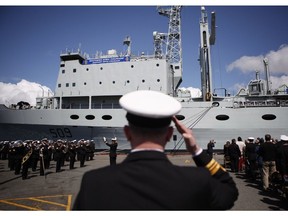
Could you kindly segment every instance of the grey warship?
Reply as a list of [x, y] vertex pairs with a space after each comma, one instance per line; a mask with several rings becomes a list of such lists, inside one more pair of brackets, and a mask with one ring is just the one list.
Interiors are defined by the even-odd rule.
[[[288, 92], [286, 84], [276, 89], [271, 89], [271, 84], [269, 72], [269, 59], [262, 59], [266, 74], [266, 80], [260, 79], [257, 72], [255, 79], [250, 81], [246, 89], [241, 89], [234, 97], [226, 93], [222, 96], [217, 96], [212, 88], [212, 70], [210, 52], [210, 48], [215, 42], [215, 26], [216, 14], [212, 11], [211, 18], [211, 30], [208, 24], [208, 18], [205, 7], [201, 7], [199, 60], [200, 64], [202, 96], [198, 97], [191, 97], [190, 91], [179, 87], [182, 81], [181, 8], [181, 6], [158, 7], [157, 9], [159, 14], [168, 18], [169, 27], [167, 33], [153, 32], [154, 50], [153, 56], [142, 53], [136, 56], [131, 51], [132, 40], [129, 36], [124, 39], [123, 44], [127, 46], [126, 52], [120, 54], [115, 50], [110, 50], [105, 54], [98, 53], [94, 56], [90, 56], [80, 50], [67, 50], [60, 54], [60, 66], [54, 95], [49, 97], [42, 97], [36, 98], [36, 106], [32, 107], [28, 105], [8, 107], [3, 104], [0, 105], [0, 140], [14, 140], [19, 139], [26, 140], [47, 138], [53, 140], [61, 139], [72, 140], [86, 139], [94, 140], [96, 149], [107, 149], [102, 137], [112, 138], [117, 137], [120, 149], [130, 149], [123, 132], [123, 125], [127, 124], [125, 113], [120, 107], [119, 102], [120, 97], [129, 92], [139, 90], [150, 90], [159, 91], [176, 98], [182, 105], [182, 110], [176, 117], [192, 129], [201, 147], [205, 148], [209, 140], [213, 139], [219, 144], [217, 148], [222, 148], [226, 140], [240, 136], [245, 139], [250, 136], [261, 137], [266, 133], [270, 133], [272, 137], [278, 138], [283, 134], [288, 134], [287, 126], [288, 118]], [[174, 129], [175, 133], [166, 147], [167, 150], [186, 149], [180, 136]]]

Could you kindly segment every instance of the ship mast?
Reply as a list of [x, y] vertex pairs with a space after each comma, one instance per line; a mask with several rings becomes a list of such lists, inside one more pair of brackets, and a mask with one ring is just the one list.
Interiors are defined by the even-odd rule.
[[263, 61], [265, 69], [266, 78], [266, 82], [267, 88], [266, 94], [270, 95], [271, 93], [271, 85], [270, 76], [268, 64], [268, 59], [266, 58], [264, 58]]
[[208, 21], [207, 11], [206, 13], [205, 7], [201, 7], [201, 11], [200, 30], [200, 36], [201, 40], [200, 49], [200, 67], [201, 75], [202, 93], [203, 101], [211, 101], [213, 100], [212, 93], [212, 69], [211, 64], [210, 49], [210, 45], [214, 45], [215, 41], [215, 14], [216, 13], [212, 12], [212, 19], [211, 24], [212, 22], [211, 36], [209, 32]]
[[158, 7], [158, 12], [159, 14], [169, 18], [169, 28], [167, 37], [166, 56], [167, 60], [170, 65], [171, 72], [172, 78], [172, 85], [173, 95], [174, 97], [176, 93], [176, 89], [178, 88], [182, 81], [182, 55], [181, 34], [181, 6], [173, 6], [169, 8]]

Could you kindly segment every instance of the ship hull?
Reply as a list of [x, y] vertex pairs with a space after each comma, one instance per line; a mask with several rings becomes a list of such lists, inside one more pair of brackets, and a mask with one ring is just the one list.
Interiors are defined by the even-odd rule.
[[[109, 139], [117, 137], [119, 144], [119, 149], [131, 149], [127, 141], [123, 132], [123, 126], [127, 123], [124, 110], [120, 109], [108, 109], [95, 110], [91, 109], [83, 110], [78, 109], [56, 110], [32, 110], [22, 110], [0, 109], [0, 140], [20, 140], [34, 139], [39, 140], [45, 138], [55, 140], [59, 139], [74, 140], [84, 139], [95, 140], [95, 149], [107, 149], [106, 145], [102, 141], [104, 136]], [[244, 108], [227, 108], [226, 103], [219, 103], [217, 107], [214, 107], [211, 102], [192, 102], [190, 103], [182, 103], [182, 109], [178, 116], [186, 126], [192, 128], [195, 135], [200, 146], [205, 149], [208, 142], [213, 138], [216, 142], [215, 149], [222, 149], [226, 141], [241, 136], [244, 140], [251, 136], [256, 137], [263, 137], [268, 132], [273, 138], [278, 139], [283, 134], [288, 134], [287, 127], [288, 115], [288, 107], [266, 107]], [[166, 147], [167, 150], [185, 149], [185, 144], [174, 128], [174, 135]], [[71, 119], [71, 116], [78, 116], [78, 119]]]

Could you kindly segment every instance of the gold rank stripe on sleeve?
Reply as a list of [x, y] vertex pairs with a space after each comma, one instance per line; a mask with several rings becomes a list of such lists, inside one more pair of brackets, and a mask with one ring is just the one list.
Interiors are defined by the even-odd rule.
[[213, 159], [205, 166], [209, 171], [211, 175], [214, 175], [219, 169], [223, 169], [221, 170], [226, 171], [220, 164]]

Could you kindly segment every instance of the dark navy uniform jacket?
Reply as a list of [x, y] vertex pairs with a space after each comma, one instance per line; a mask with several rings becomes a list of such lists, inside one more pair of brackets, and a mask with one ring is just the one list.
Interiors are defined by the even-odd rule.
[[233, 180], [225, 170], [213, 159], [203, 152], [198, 156], [194, 157], [195, 162], [199, 167], [181, 167], [172, 164], [164, 153], [155, 151], [139, 151], [130, 153], [123, 162], [114, 166], [110, 166], [90, 171], [84, 174], [79, 193], [74, 203], [73, 210], [170, 210], [198, 210], [221, 209], [230, 209], [233, 205], [238, 196], [238, 191]]

